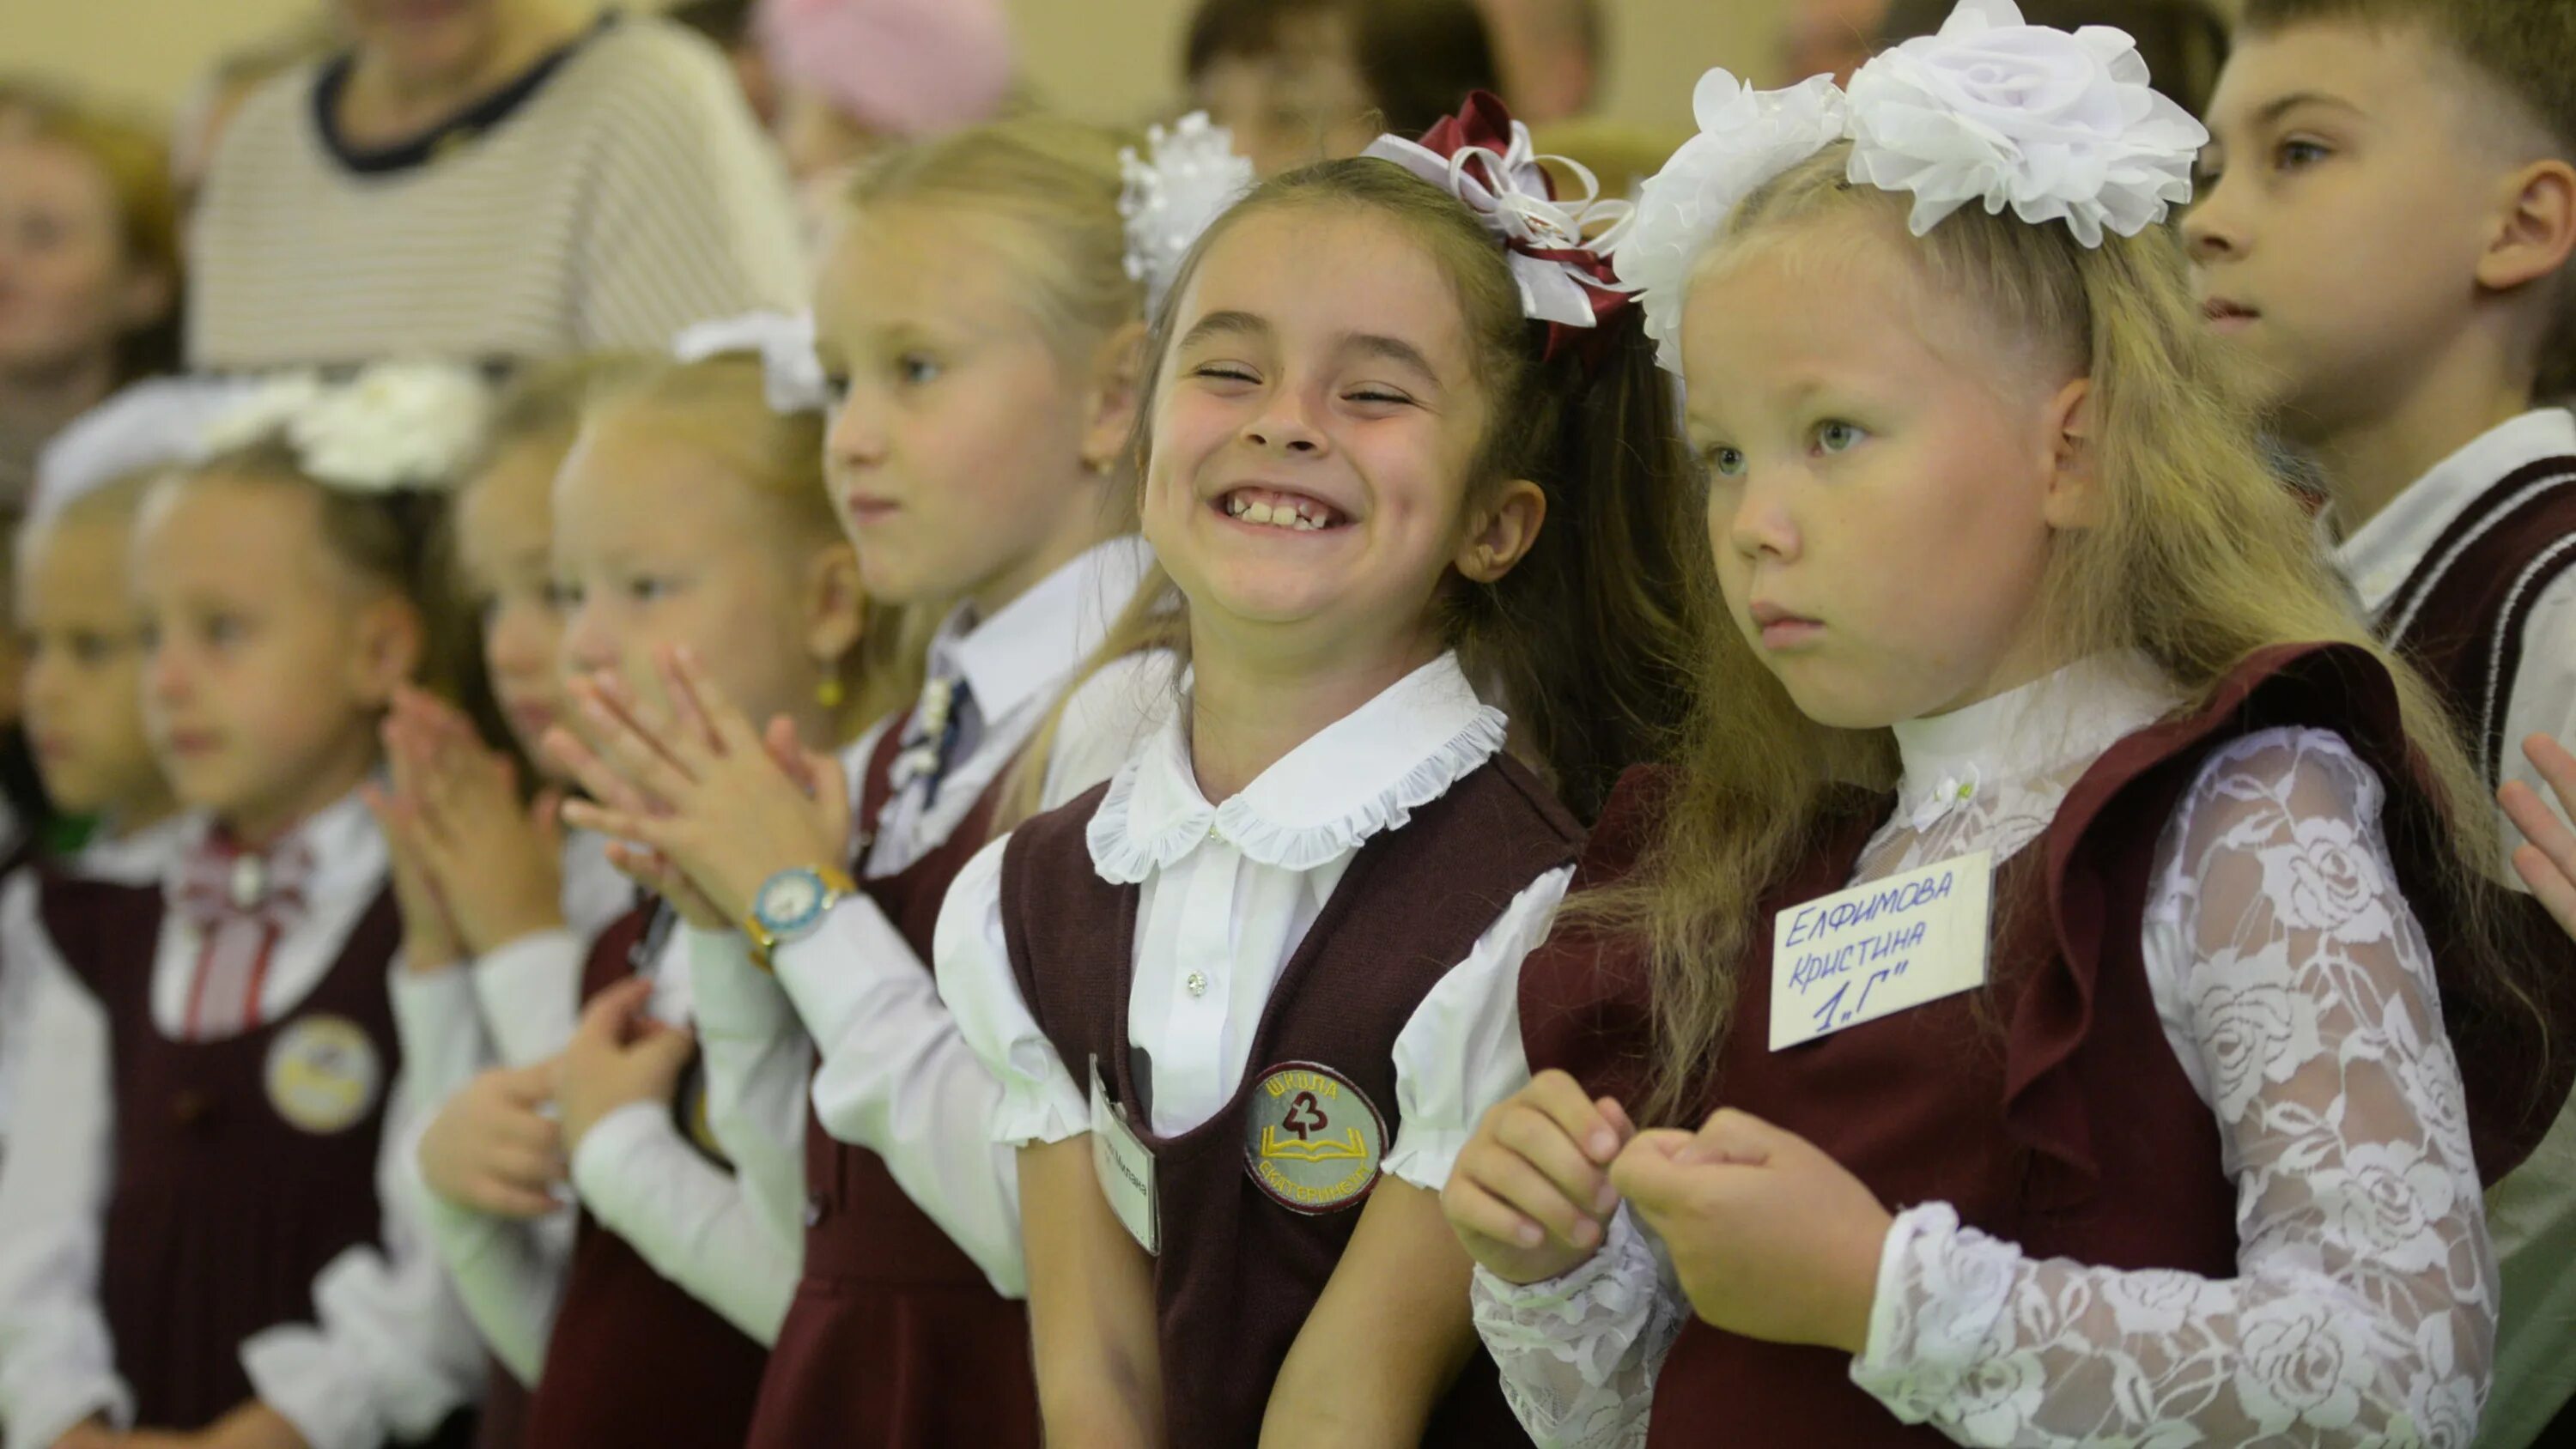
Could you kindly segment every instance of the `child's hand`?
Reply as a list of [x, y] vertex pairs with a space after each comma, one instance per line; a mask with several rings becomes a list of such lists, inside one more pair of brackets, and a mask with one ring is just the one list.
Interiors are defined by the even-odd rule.
[[484, 746], [462, 714], [418, 689], [400, 690], [385, 730], [389, 754], [413, 785], [420, 851], [468, 951], [480, 954], [527, 935], [562, 928], [560, 798], [553, 792], [541, 793], [533, 808], [521, 806], [516, 769], [508, 758]]
[[388, 749], [389, 780], [384, 786], [371, 781], [361, 786], [361, 797], [377, 824], [388, 849], [390, 875], [404, 927], [403, 958], [406, 971], [431, 974], [462, 963], [467, 951], [422, 850], [417, 787], [402, 756]]
[[[611, 837], [605, 850], [609, 862], [632, 882], [665, 901], [691, 926], [711, 930], [730, 929], [735, 922], [725, 916], [667, 855], [651, 847]], [[624, 817], [668, 814], [668, 805], [647, 795], [616, 772], [600, 754], [567, 727], [557, 725], [543, 739], [542, 748], [598, 802]], [[559, 807], [559, 816], [572, 812], [573, 801]]]
[[619, 1108], [636, 1101], [668, 1101], [695, 1049], [694, 1033], [653, 1019], [644, 1012], [652, 982], [640, 976], [620, 982], [599, 994], [586, 1008], [571, 1040], [556, 1061], [555, 1097], [567, 1162], [593, 1125]]
[[522, 1068], [495, 1068], [479, 1074], [447, 1101], [427, 1127], [417, 1151], [424, 1183], [448, 1203], [495, 1216], [517, 1218], [544, 1217], [558, 1206], [550, 1191], [565, 1175], [561, 1131], [542, 1111], [553, 1095], [554, 1063], [540, 1063]]
[[779, 871], [837, 863], [847, 855], [851, 814], [843, 771], [830, 755], [805, 754], [801, 769], [791, 773], [773, 756], [784, 740], [776, 721], [766, 734], [723, 697], [687, 652], [664, 650], [658, 660], [675, 716], [667, 725], [647, 719], [640, 702], [611, 677], [575, 682], [572, 690], [593, 755], [637, 792], [665, 808], [640, 812], [623, 811], [607, 801], [569, 805], [565, 818], [578, 825], [642, 845], [667, 856], [729, 921], [746, 917], [761, 886]]
[[1720, 1329], [1767, 1341], [1826, 1346], [1857, 1355], [1865, 1349], [1881, 1251], [1894, 1219], [1857, 1178], [1812, 1143], [1742, 1112], [1723, 1108], [1696, 1134], [1651, 1130], [1633, 1140], [1611, 1167], [1611, 1178], [1635, 1210], [1665, 1241], [1683, 1289], [1700, 1317]]
[[[2509, 818], [2529, 842], [2515, 849], [2511, 859], [2515, 870], [2562, 928], [2576, 937], [2576, 837], [2527, 784], [2511, 780], [2500, 787], [2498, 797]], [[2546, 735], [2533, 735], [2523, 742], [2523, 753], [2549, 786], [2563, 811], [2576, 818], [2576, 755]]]
[[1496, 1276], [1515, 1283], [1530, 1283], [1562, 1275], [1590, 1258], [1600, 1248], [1619, 1198], [1606, 1169], [1636, 1130], [1616, 1100], [1590, 1098], [1568, 1073], [1551, 1070], [1488, 1111], [1459, 1157], [1442, 1195], [1443, 1211], [1468, 1254]]

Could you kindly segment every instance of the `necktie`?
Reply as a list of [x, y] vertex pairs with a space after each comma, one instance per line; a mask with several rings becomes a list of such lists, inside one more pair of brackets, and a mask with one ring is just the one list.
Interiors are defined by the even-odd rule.
[[217, 1040], [247, 1032], [261, 1023], [263, 984], [278, 942], [304, 919], [312, 862], [310, 851], [299, 842], [287, 843], [267, 853], [247, 850], [218, 827], [207, 834], [182, 863], [171, 902], [198, 931], [200, 943], [187, 995], [180, 1037], [193, 1041]]

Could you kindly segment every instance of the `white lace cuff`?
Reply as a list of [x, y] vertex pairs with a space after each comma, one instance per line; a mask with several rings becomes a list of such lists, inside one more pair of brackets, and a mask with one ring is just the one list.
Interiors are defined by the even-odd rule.
[[1957, 1214], [1947, 1203], [1920, 1204], [1897, 1216], [1883, 1247], [1866, 1349], [1851, 1365], [1851, 1380], [1906, 1423], [1925, 1423], [1937, 1409], [1956, 1406], [1966, 1380], [1980, 1371], [1994, 1325], [2005, 1310], [2021, 1255], [2013, 1246], [1961, 1228]]
[[1606, 1385], [1653, 1314], [1661, 1274], [1652, 1249], [1624, 1204], [1612, 1219], [1605, 1244], [1591, 1258], [1562, 1276], [1525, 1285], [1509, 1282], [1479, 1266], [1472, 1275], [1473, 1321], [1497, 1360], [1538, 1354], [1573, 1368], [1588, 1388]]

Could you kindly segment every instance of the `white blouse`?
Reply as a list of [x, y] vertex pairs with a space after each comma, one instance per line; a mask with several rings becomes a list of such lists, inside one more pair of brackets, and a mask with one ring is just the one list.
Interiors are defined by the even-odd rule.
[[[29, 1050], [17, 1082], [48, 1107], [20, 1123], [0, 1185], [0, 1416], [15, 1443], [50, 1444], [72, 1425], [101, 1412], [122, 1428], [132, 1421], [132, 1395], [115, 1374], [113, 1344], [94, 1292], [114, 1159], [109, 1023], [45, 940], [37, 956], [38, 979]], [[370, 1449], [392, 1437], [423, 1435], [475, 1392], [482, 1374], [474, 1337], [426, 1244], [407, 1180], [425, 1106], [406, 1071], [388, 1083], [375, 1186], [384, 1212], [380, 1236], [337, 1255], [314, 1280], [312, 1321], [273, 1326], [243, 1342], [240, 1359], [257, 1396], [288, 1419], [315, 1449]], [[353, 927], [383, 889], [388, 854], [361, 802], [351, 795], [297, 828], [315, 863], [305, 916], [277, 942], [262, 989], [262, 1019], [283, 1018], [323, 981]], [[153, 968], [152, 1011], [160, 1031], [179, 1034], [200, 936], [183, 911], [165, 912]], [[208, 822], [191, 816], [163, 870], [200, 839]]]
[[[4, 1164], [16, 1066], [25, 1056], [38, 975], [36, 964], [48, 949], [38, 915], [39, 873], [33, 863], [19, 867], [0, 882], [0, 1164]], [[128, 835], [93, 839], [59, 866], [65, 873], [80, 878], [135, 884], [157, 881], [183, 845], [189, 828], [180, 816]]]
[[[1149, 1115], [1156, 1135], [1177, 1135], [1208, 1121], [1240, 1088], [1263, 1011], [1278, 979], [1358, 850], [1492, 758], [1504, 745], [1505, 716], [1479, 701], [1453, 655], [1442, 655], [1305, 741], [1220, 805], [1203, 798], [1191, 760], [1186, 700], [1175, 702], [1152, 739], [1118, 771], [1087, 831], [1093, 868], [1103, 881], [1141, 886], [1129, 1007], [1130, 1042], [1149, 1076]], [[936, 951], [940, 983], [970, 1044], [1002, 1083], [991, 1135], [1005, 1147], [1063, 1140], [1090, 1131], [1087, 1089], [1058, 1057], [1021, 996], [1002, 935], [1001, 841], [993, 842], [962, 871], [941, 914]], [[1423, 1158], [1455, 1156], [1445, 1124], [1461, 1114], [1446, 1102], [1463, 1084], [1455, 1063], [1423, 1050], [1424, 1042], [1457, 1037], [1437, 989], [1410, 1018], [1395, 1047], [1399, 1128], [1383, 1169], [1418, 1182]], [[1533, 924], [1542, 930], [1572, 872], [1551, 870], [1519, 893], [1453, 974], [1488, 975], [1498, 954], [1517, 964]]]
[[[931, 973], [872, 899], [860, 894], [836, 904], [812, 934], [780, 947], [767, 974], [753, 966], [738, 933], [692, 933], [701, 1043], [709, 1069], [709, 1117], [761, 1219], [792, 1261], [801, 1262], [807, 1210], [802, 1150], [807, 1104], [831, 1136], [877, 1153], [906, 1194], [981, 1267], [998, 1293], [1024, 1295], [1015, 1160], [981, 1136], [1000, 1089], [963, 1041]], [[963, 607], [943, 624], [930, 649], [930, 676], [964, 683], [965, 701], [948, 770], [896, 792], [874, 822], [861, 875], [873, 880], [897, 874], [946, 841], [1036, 731], [1077, 668], [1097, 646], [1151, 568], [1143, 541], [1129, 536], [1098, 544], [984, 620]], [[1042, 803], [1051, 808], [1099, 784], [1142, 736], [1147, 719], [1172, 690], [1173, 660], [1159, 652], [1114, 661], [1083, 682], [1068, 699], [1048, 758]], [[853, 793], [863, 790], [866, 765], [895, 717], [871, 730], [844, 755]]]
[[[1896, 1416], [1969, 1444], [2469, 1444], [2491, 1367], [2497, 1292], [2457, 1066], [2444, 1030], [2427, 942], [2399, 890], [2380, 826], [2383, 785], [2335, 733], [2274, 728], [2228, 743], [2209, 758], [2160, 837], [2141, 949], [2166, 1040], [2221, 1129], [2224, 1169], [2238, 1186], [2239, 1274], [2230, 1280], [2039, 1259], [1967, 1227], [1940, 1201], [1906, 1207], [1885, 1242], [1866, 1350], [1852, 1362], [1852, 1379]], [[2175, 698], [2136, 663], [2096, 659], [1952, 715], [1897, 727], [1904, 769], [1898, 808], [1864, 850], [1855, 883], [1984, 849], [2001, 860], [2040, 837], [2072, 786], [2107, 747], [2169, 709]], [[1603, 1251], [1561, 1279], [1520, 1287], [1478, 1270], [1472, 1292], [1479, 1331], [1501, 1365], [1513, 1407], [1543, 1445], [1640, 1444], [1658, 1369], [1689, 1311], [1652, 1235], [1623, 1206]]]
[[[600, 1119], [572, 1164], [574, 1192], [660, 1271], [757, 1338], [773, 1337], [794, 1272], [751, 1221], [741, 1190], [679, 1135], [664, 1104], [638, 1102]], [[564, 930], [535, 933], [478, 957], [468, 969], [397, 977], [396, 1018], [406, 1054], [440, 1075], [439, 1103], [489, 1066], [524, 1066], [559, 1054], [570, 1036], [580, 1008], [580, 982], [592, 939], [634, 904], [634, 892], [609, 864], [598, 837], [577, 834], [565, 842]], [[498, 1219], [442, 1200], [419, 1179], [415, 1155], [411, 1183], [431, 1238], [469, 1315], [496, 1357], [524, 1382], [534, 1382], [562, 1291], [573, 1227], [572, 1207], [544, 1220]], [[650, 1011], [661, 1020], [683, 1025], [691, 1015], [687, 963], [675, 931], [657, 961]]]

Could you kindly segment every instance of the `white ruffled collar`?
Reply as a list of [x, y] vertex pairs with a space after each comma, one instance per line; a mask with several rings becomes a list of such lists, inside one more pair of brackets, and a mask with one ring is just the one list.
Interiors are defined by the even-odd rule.
[[2143, 656], [2123, 653], [2094, 656], [1988, 699], [1942, 715], [1900, 722], [1893, 727], [1902, 766], [1896, 815], [1922, 831], [1976, 796], [2022, 782], [2062, 775], [2097, 758], [2113, 744], [2172, 710], [2181, 695]]
[[1116, 773], [1086, 833], [1096, 872], [1107, 882], [1130, 885], [1178, 863], [1207, 839], [1221, 839], [1255, 862], [1292, 871], [1308, 871], [1356, 850], [1370, 837], [1406, 823], [1412, 810], [1435, 799], [1502, 749], [1506, 716], [1479, 701], [1452, 653], [1441, 655], [1305, 741], [1222, 804], [1211, 805], [1199, 789], [1191, 758], [1186, 689], [1156, 730]]

